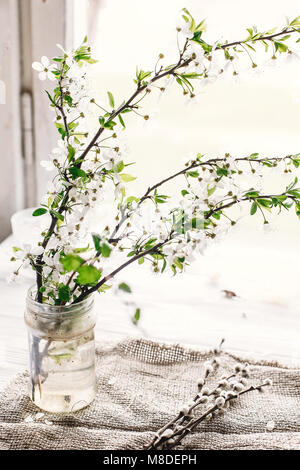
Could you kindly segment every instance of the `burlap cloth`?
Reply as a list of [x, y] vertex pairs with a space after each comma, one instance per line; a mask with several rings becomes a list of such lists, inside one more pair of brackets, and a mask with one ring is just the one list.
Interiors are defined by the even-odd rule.
[[[112, 345], [107, 344], [97, 347], [97, 362], [98, 394], [94, 402], [85, 409], [69, 415], [47, 414], [47, 419], [53, 422], [52, 426], [43, 421], [23, 422], [27, 416], [34, 416], [39, 411], [30, 401], [26, 394], [27, 373], [18, 374], [6, 389], [0, 393], [0, 449], [140, 449], [151, 440], [154, 432], [177, 414], [178, 410], [195, 395], [197, 378], [202, 377], [202, 364], [213, 353], [187, 349], [181, 346], [160, 344], [142, 339], [133, 339]], [[275, 364], [249, 361], [251, 366], [251, 376], [256, 384], [264, 378], [270, 377], [273, 381], [273, 386], [267, 388], [265, 393], [253, 392], [246, 394], [221, 416], [215, 417], [209, 422], [202, 423], [195, 432], [186, 437], [179, 449], [300, 449], [300, 370], [286, 368]], [[221, 365], [218, 375], [228, 372], [241, 359], [222, 352]], [[266, 431], [266, 424], [271, 420], [275, 421], [275, 429], [271, 432]]]

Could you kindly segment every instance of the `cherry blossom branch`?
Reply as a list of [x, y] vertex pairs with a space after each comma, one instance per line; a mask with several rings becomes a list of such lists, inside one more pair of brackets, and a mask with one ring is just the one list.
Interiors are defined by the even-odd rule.
[[[213, 158], [203, 162], [195, 160], [191, 164], [179, 171], [153, 185], [147, 189], [143, 196], [139, 199], [137, 207], [139, 207], [146, 199], [150, 198], [151, 193], [166, 183], [178, 177], [179, 176], [187, 174], [190, 170], [208, 165], [213, 166], [219, 163], [226, 163], [226, 157], [224, 158]], [[284, 157], [258, 158], [254, 159], [249, 157], [243, 157], [235, 158], [234, 161], [243, 161], [253, 163], [257, 163], [261, 164], [267, 162], [278, 162], [292, 159], [294, 155], [289, 155]], [[112, 243], [118, 242], [121, 238], [115, 238], [118, 232], [125, 221], [126, 221], [134, 211], [129, 209], [128, 211], [123, 214], [120, 221], [116, 225], [112, 232], [109, 242]]]
[[97, 290], [104, 284], [128, 266], [143, 257], [149, 255], [147, 254], [152, 254], [158, 252], [158, 250], [168, 242], [175, 236], [173, 230], [165, 241], [156, 244], [156, 245], [151, 248], [140, 253], [132, 257], [126, 262], [113, 271], [102, 279], [94, 286], [88, 289], [85, 293], [80, 295], [73, 303], [77, 303], [83, 300]]

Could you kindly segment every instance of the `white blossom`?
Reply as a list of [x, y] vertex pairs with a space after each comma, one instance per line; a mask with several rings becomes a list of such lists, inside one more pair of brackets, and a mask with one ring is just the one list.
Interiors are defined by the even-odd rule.
[[42, 56], [41, 61], [42, 62], [33, 62], [32, 67], [35, 70], [39, 72], [39, 79], [43, 81], [47, 79], [47, 78], [52, 81], [56, 80], [55, 76], [52, 72], [56, 70], [56, 66], [54, 64], [50, 65], [50, 61], [49, 60], [46, 56]]

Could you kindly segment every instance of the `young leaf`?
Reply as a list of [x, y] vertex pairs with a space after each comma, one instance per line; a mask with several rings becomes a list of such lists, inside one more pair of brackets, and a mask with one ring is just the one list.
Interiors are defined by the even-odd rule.
[[68, 160], [71, 161], [72, 161], [75, 155], [75, 148], [71, 145], [69, 143], [68, 148]]
[[105, 243], [103, 243], [101, 247], [101, 253], [103, 257], [107, 258], [109, 257], [111, 252], [111, 248]]
[[131, 293], [132, 292], [130, 286], [129, 287], [126, 283], [122, 282], [124, 283], [119, 284], [119, 289], [122, 290], [127, 293]]
[[87, 177], [87, 175], [84, 170], [81, 169], [75, 166], [71, 167], [69, 167], [69, 171], [72, 176], [73, 179], [80, 177], [84, 179], [88, 178]]
[[69, 286], [62, 284], [60, 284], [58, 292], [58, 296], [59, 300], [63, 301], [64, 302], [68, 302], [70, 299], [70, 290]]
[[256, 213], [257, 209], [257, 203], [255, 202], [253, 202], [251, 206], [250, 213], [252, 215], [254, 215]]
[[80, 285], [95, 285], [100, 278], [101, 277], [101, 273], [98, 269], [93, 266], [89, 265], [81, 265], [77, 270], [78, 274], [77, 281]]
[[77, 271], [78, 269], [84, 261], [80, 256], [71, 254], [67, 254], [60, 257], [60, 261], [64, 268], [64, 270], [68, 272]]
[[60, 213], [56, 211], [52, 210], [50, 210], [51, 215], [52, 215], [62, 222], [64, 221], [64, 216]]
[[126, 127], [123, 119], [120, 113], [118, 116], [118, 118], [121, 124], [124, 128]]
[[111, 288], [113, 286], [111, 286], [107, 284], [103, 284], [98, 290], [99, 293], [105, 292]]
[[133, 324], [136, 325], [137, 325], [140, 319], [140, 316], [141, 312], [140, 308], [137, 308], [134, 315], [132, 319]]
[[114, 98], [111, 92], [108, 91], [107, 94], [108, 94], [109, 102], [110, 105], [113, 109], [114, 105]]
[[39, 208], [35, 210], [34, 211], [32, 214], [34, 216], [40, 216], [48, 212], [47, 209], [43, 208]]
[[95, 250], [100, 253], [101, 253], [101, 245], [100, 247], [101, 238], [98, 234], [94, 233], [92, 233], [92, 236], [94, 244]]
[[136, 178], [129, 174], [124, 173], [120, 175], [122, 180], [122, 181], [127, 182], [129, 182], [135, 180]]

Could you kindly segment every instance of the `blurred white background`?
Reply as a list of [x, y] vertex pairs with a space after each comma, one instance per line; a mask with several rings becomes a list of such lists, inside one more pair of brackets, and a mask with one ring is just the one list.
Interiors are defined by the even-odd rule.
[[[253, 71], [250, 65], [240, 73], [237, 84], [233, 78], [223, 78], [204, 88], [198, 87], [200, 98], [198, 103], [190, 107], [185, 106], [185, 99], [175, 84], [158, 103], [155, 95], [144, 101], [145, 111], [160, 110], [154, 122], [148, 129], [140, 125], [137, 119], [130, 117], [127, 133], [131, 152], [130, 160], [136, 162], [133, 172], [139, 177], [131, 186], [133, 192], [143, 191], [145, 186], [181, 167], [183, 159], [198, 152], [211, 156], [221, 155], [228, 152], [238, 156], [260, 151], [264, 155], [282, 155], [299, 152], [299, 119], [300, 101], [297, 97], [297, 91], [300, 87], [299, 71], [300, 61], [278, 60], [277, 67], [270, 67], [268, 63], [271, 53], [265, 54], [258, 48], [259, 53], [254, 57], [259, 67]], [[106, 90], [111, 90], [120, 102], [128, 96], [134, 87], [133, 81], [136, 65], [146, 70], [153, 68], [158, 53], [163, 52], [170, 63], [176, 60], [177, 55], [175, 30], [180, 10], [185, 5], [199, 21], [205, 17], [208, 26], [205, 35], [209, 43], [222, 38], [231, 41], [247, 36], [246, 28], [255, 24], [260, 31], [285, 24], [285, 16], [294, 17], [299, 14], [299, 2], [292, 0], [284, 2], [267, 0], [263, 2], [256, 0], [248, 2], [213, 0], [208, 2], [169, 0], [147, 2], [143, 0], [108, 0], [89, 3], [87, 32], [99, 62], [95, 67], [97, 87], [106, 101]], [[293, 214], [278, 221], [282, 230], [292, 237], [300, 235], [300, 225]], [[286, 182], [273, 175], [274, 187], [284, 187]], [[79, 29], [74, 41], [80, 42], [84, 30]]]

